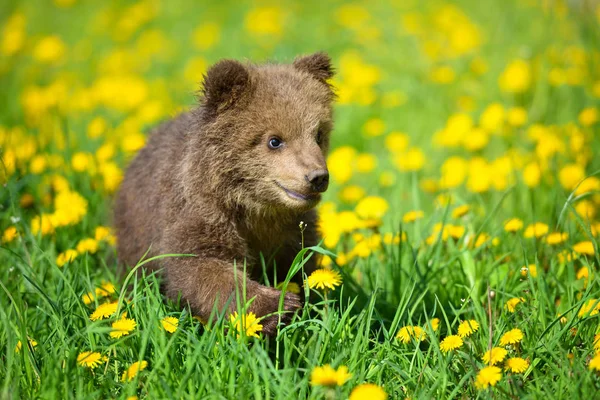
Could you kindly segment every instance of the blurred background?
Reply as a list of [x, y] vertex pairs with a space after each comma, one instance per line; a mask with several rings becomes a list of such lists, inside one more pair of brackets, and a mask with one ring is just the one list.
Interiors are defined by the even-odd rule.
[[[252, 2], [35, 0], [0, 4], [1, 35], [0, 48], [0, 147], [3, 164], [0, 175], [7, 188], [2, 198], [6, 212], [0, 219], [6, 242], [17, 235], [14, 217], [37, 234], [50, 237], [59, 254], [98, 225], [110, 225], [110, 197], [117, 189], [128, 161], [143, 146], [150, 127], [196, 104], [195, 94], [208, 67], [221, 58], [233, 58], [255, 62], [291, 62], [296, 56], [322, 50], [331, 54], [337, 73], [333, 81], [338, 96], [333, 144], [329, 164], [334, 182], [322, 206], [322, 227], [328, 247], [335, 248], [342, 236], [365, 226], [382, 225], [395, 232], [408, 210], [434, 211], [436, 204], [476, 205], [479, 217], [488, 214], [511, 188], [518, 187], [501, 205], [497, 222], [519, 215], [529, 221], [557, 222], [557, 206], [583, 177], [599, 168], [597, 128], [600, 93], [600, 8], [596, 1], [394, 1], [366, 2], [322, 1]], [[595, 221], [598, 196], [581, 200], [575, 207], [582, 218]], [[441, 229], [431, 224], [414, 228], [415, 244]], [[58, 227], [69, 226], [68, 234], [51, 236]], [[370, 253], [366, 244], [355, 255]], [[341, 255], [352, 255], [353, 243]], [[67, 187], [70, 196], [57, 196]], [[600, 186], [596, 177], [590, 187]], [[365, 237], [355, 236], [356, 245]]]

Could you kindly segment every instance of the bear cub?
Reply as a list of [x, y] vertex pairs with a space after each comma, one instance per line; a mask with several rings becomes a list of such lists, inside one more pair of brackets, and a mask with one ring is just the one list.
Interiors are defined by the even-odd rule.
[[[250, 65], [231, 60], [222, 60], [210, 68], [205, 77], [198, 107], [165, 123], [152, 132], [145, 147], [139, 152], [128, 168], [116, 200], [114, 214], [118, 257], [122, 265], [133, 267], [147, 252], [147, 257], [163, 254], [193, 254], [193, 257], [166, 257], [145, 265], [149, 270], [161, 269], [164, 275], [166, 295], [189, 304], [195, 314], [207, 321], [215, 305], [224, 313], [236, 311], [235, 292], [243, 293], [242, 284], [245, 279], [247, 300], [253, 299], [248, 311], [261, 317], [278, 312], [281, 291], [258, 283], [262, 273], [261, 256], [274, 269], [280, 282], [284, 279], [300, 247], [303, 235], [305, 247], [318, 244], [315, 206], [328, 186], [329, 178], [326, 161], [332, 123], [332, 103], [334, 95], [327, 81], [333, 74], [330, 58], [324, 53], [315, 54], [298, 58], [291, 64]], [[286, 322], [301, 305], [300, 297], [288, 291], [284, 298], [282, 321]], [[272, 315], [262, 320], [263, 330], [268, 336], [276, 333], [278, 316]], [[304, 268], [308, 274], [316, 267], [310, 261]], [[302, 234], [299, 225], [302, 220], [307, 226]], [[244, 262], [248, 276], [243, 277]]]

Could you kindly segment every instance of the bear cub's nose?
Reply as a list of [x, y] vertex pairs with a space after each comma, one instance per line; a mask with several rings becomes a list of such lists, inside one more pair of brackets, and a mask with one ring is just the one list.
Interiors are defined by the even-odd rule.
[[317, 192], [323, 192], [327, 190], [329, 181], [329, 174], [327, 170], [320, 169], [322, 170], [315, 170], [306, 175], [306, 180], [310, 183], [313, 190]]

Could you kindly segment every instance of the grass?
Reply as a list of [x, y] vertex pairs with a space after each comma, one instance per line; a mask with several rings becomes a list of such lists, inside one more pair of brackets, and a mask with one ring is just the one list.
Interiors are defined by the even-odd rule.
[[[595, 338], [599, 331], [598, 225], [599, 193], [600, 9], [546, 2], [383, 2], [364, 6], [311, 1], [262, 4], [131, 1], [106, 3], [59, 0], [52, 2], [10, 2], [0, 5], [0, 160], [0, 398], [311, 398], [346, 399], [359, 384], [375, 383], [391, 398], [598, 398], [600, 386]], [[123, 171], [154, 125], [191, 106], [202, 74], [211, 63], [226, 57], [286, 61], [319, 49], [330, 53], [338, 73], [334, 81], [339, 97], [329, 165], [333, 182], [319, 211], [325, 242], [298, 255], [292, 269], [299, 270], [307, 257], [315, 257], [342, 275], [342, 285], [327, 292], [311, 289], [309, 302], [275, 338], [239, 336], [230, 321], [217, 315], [205, 326], [182, 305], [166, 299], [160, 292], [161, 275], [118, 274], [114, 239], [109, 231], [112, 201]], [[525, 372], [509, 372], [501, 361], [501, 380], [486, 389], [475, 384], [484, 367], [483, 354], [494, 346], [528, 362]], [[311, 384], [311, 373], [325, 364], [349, 369], [349, 381], [329, 386]], [[458, 349], [444, 352], [440, 343], [468, 319], [480, 324]], [[129, 334], [113, 339], [111, 325], [125, 314], [137, 324]], [[106, 319], [90, 320], [95, 308], [108, 301], [118, 302], [118, 310]], [[397, 336], [403, 327], [422, 327], [427, 337], [403, 342]], [[524, 337], [519, 344], [500, 346], [502, 335], [517, 327]], [[85, 351], [100, 353], [96, 368], [83, 367], [77, 357]], [[122, 379], [124, 372], [138, 360], [148, 365], [131, 380]], [[525, 230], [535, 222], [545, 223], [549, 232], [528, 238]], [[524, 226], [513, 233], [504, 228], [507, 219], [520, 219]], [[180, 321], [172, 334], [160, 322], [169, 315]], [[423, 210], [424, 218], [413, 221], [402, 218], [410, 210]], [[511, 312], [506, 301], [523, 298]], [[513, 120], [515, 110], [525, 114], [525, 121]], [[73, 260], [64, 259], [68, 249], [76, 250]], [[469, 206], [464, 215], [455, 215], [460, 205]], [[553, 243], [552, 232], [567, 235]], [[456, 126], [467, 118], [467, 128]]]

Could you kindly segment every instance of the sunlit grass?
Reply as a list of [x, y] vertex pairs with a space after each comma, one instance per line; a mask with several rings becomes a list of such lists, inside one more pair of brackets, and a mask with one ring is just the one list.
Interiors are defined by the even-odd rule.
[[[261, 4], [134, 1], [110, 3], [57, 0], [50, 2], [10, 2], [0, 7], [0, 261], [0, 398], [330, 398], [373, 399], [383, 391], [391, 398], [447, 398], [598, 397], [600, 363], [598, 253], [600, 194], [600, 74], [600, 8], [572, 3], [523, 1], [493, 2], [380, 2], [367, 5], [310, 1]], [[276, 338], [265, 338], [252, 314], [224, 318], [215, 312], [210, 321], [200, 321], [185, 307], [160, 295], [161, 275], [131, 272], [119, 275], [111, 226], [112, 200], [128, 163], [144, 144], [147, 132], [161, 121], [192, 107], [205, 69], [221, 58], [284, 62], [318, 50], [328, 51], [338, 72], [332, 81], [338, 97], [329, 166], [333, 183], [319, 208], [322, 244], [300, 252], [291, 273], [301, 270], [306, 257], [317, 257], [324, 270], [308, 279], [309, 302]], [[231, 300], [243, 309], [243, 292]]]

